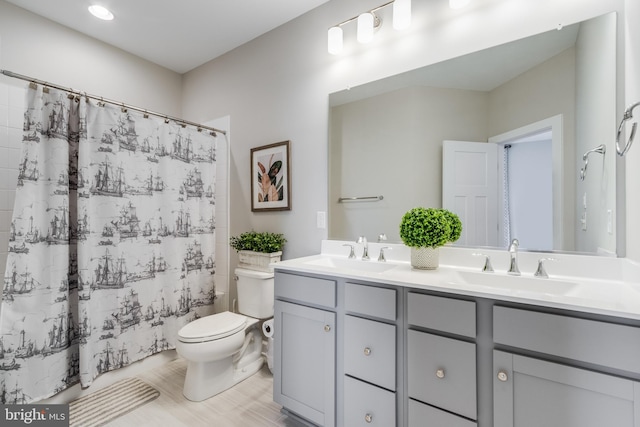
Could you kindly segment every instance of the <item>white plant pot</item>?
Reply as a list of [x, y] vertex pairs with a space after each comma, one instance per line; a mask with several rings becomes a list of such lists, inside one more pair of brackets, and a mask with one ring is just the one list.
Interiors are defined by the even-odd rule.
[[411, 247], [411, 264], [414, 269], [431, 270], [437, 269], [439, 265], [439, 247], [422, 247], [418, 248], [414, 247]]
[[238, 252], [239, 258], [239, 263], [238, 267], [241, 268], [266, 272], [273, 272], [273, 269], [269, 267], [269, 264], [279, 262], [281, 259], [282, 252], [280, 251], [272, 253], [266, 253], [242, 250]]

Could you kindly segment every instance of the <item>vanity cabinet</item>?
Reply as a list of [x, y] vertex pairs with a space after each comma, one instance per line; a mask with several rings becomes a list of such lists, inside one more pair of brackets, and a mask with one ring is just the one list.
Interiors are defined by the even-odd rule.
[[494, 351], [494, 361], [496, 373], [494, 383], [494, 427], [601, 427], [605, 426], [628, 427], [640, 427], [640, 383], [627, 379], [560, 364], [500, 351]]
[[640, 427], [640, 382], [631, 378], [640, 374], [640, 327], [510, 307], [494, 306], [494, 340], [498, 346], [508, 346], [512, 351], [494, 350], [494, 427], [531, 427], [535, 426], [582, 427], [614, 426], [619, 427]]
[[397, 414], [396, 410], [397, 400], [397, 331], [396, 320], [397, 290], [348, 282], [344, 286], [344, 345], [343, 350], [344, 372], [344, 407], [343, 426], [369, 426], [392, 427], [397, 425]]
[[475, 426], [477, 418], [476, 345], [472, 340], [476, 334], [476, 318], [474, 302], [417, 293], [408, 292], [408, 321], [409, 329], [407, 333], [408, 363], [407, 373], [409, 404], [409, 426]]
[[396, 397], [395, 393], [348, 376], [345, 376], [344, 383], [344, 415], [343, 426], [356, 427], [368, 427], [372, 426], [385, 427], [389, 427], [396, 426]]
[[640, 321], [410, 287], [348, 278], [280, 271], [276, 267], [274, 398], [286, 411], [318, 426], [347, 427], [602, 427], [640, 427]]
[[318, 425], [330, 427], [335, 426], [336, 316], [335, 310], [336, 300], [336, 283], [332, 280], [281, 273], [277, 272], [275, 284], [274, 329], [274, 400], [291, 412]]

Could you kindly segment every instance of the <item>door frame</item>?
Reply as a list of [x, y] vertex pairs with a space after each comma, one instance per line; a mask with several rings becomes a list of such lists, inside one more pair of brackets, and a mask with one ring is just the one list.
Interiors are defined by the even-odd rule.
[[[551, 130], [552, 134], [552, 178], [553, 186], [552, 190], [553, 220], [553, 250], [560, 250], [564, 249], [564, 192], [565, 180], [563, 168], [563, 116], [560, 114], [506, 132], [489, 138], [487, 142], [498, 144], [498, 157], [502, 158], [504, 145], [513, 141], [519, 139], [541, 132]], [[499, 212], [504, 211], [503, 201], [502, 186], [498, 185], [498, 203]], [[503, 226], [499, 220], [499, 232], [501, 236], [504, 235]], [[498, 161], [499, 169], [498, 176], [502, 176], [502, 163]]]

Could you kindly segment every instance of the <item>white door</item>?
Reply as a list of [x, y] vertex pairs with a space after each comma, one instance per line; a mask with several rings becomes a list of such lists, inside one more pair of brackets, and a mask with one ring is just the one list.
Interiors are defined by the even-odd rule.
[[460, 217], [463, 227], [462, 235], [456, 244], [470, 246], [498, 246], [498, 208], [497, 145], [492, 143], [459, 141], [443, 141], [443, 207], [455, 213]]

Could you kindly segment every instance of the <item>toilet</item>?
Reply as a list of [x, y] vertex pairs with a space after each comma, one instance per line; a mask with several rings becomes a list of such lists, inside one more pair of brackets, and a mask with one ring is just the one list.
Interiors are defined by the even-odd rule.
[[176, 352], [188, 362], [183, 394], [190, 401], [201, 401], [213, 396], [237, 384], [260, 370], [264, 363], [261, 322], [273, 317], [274, 303], [274, 273], [237, 268], [235, 274], [237, 282], [238, 304], [238, 313], [224, 312], [200, 318], [179, 329]]

